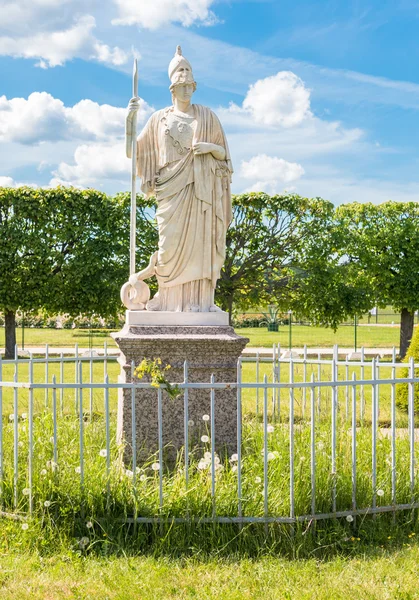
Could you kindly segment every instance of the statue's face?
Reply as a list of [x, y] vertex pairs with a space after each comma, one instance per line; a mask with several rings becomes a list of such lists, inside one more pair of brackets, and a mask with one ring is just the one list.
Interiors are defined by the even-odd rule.
[[191, 84], [179, 84], [181, 85], [176, 85], [173, 90], [173, 93], [177, 99], [184, 102], [190, 100], [194, 92], [194, 86]]

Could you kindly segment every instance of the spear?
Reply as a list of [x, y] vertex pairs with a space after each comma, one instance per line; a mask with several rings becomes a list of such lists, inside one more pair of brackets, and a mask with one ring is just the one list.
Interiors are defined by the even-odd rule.
[[[131, 202], [130, 225], [130, 275], [133, 275], [136, 271], [136, 188], [137, 158], [137, 115], [135, 112], [132, 119], [132, 149], [131, 156], [132, 160], [131, 169]], [[134, 59], [133, 76], [133, 97], [138, 97], [138, 75], [137, 58]]]

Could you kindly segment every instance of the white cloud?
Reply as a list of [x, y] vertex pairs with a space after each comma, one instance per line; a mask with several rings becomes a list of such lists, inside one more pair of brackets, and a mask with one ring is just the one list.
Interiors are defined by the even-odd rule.
[[214, 4], [214, 0], [113, 0], [119, 9], [119, 14], [118, 18], [113, 20], [113, 24], [132, 25], [137, 24], [148, 29], [154, 30], [174, 22], [179, 23], [186, 27], [196, 23], [205, 25], [209, 25], [216, 22], [216, 17], [210, 10], [211, 5]]
[[302, 80], [293, 73], [288, 71], [282, 71], [274, 75], [257, 81], [249, 89], [243, 102], [243, 109], [250, 112], [257, 123], [287, 127], [293, 127], [311, 116], [310, 105], [310, 91], [305, 86]]
[[281, 181], [287, 183], [298, 180], [304, 173], [303, 167], [299, 164], [286, 161], [280, 158], [268, 156], [264, 153], [253, 157], [248, 161], [242, 161], [241, 166], [241, 173], [244, 178], [249, 179], [254, 179], [258, 177], [267, 180]]
[[[5, 95], [0, 97], [0, 140], [25, 144], [37, 144], [45, 141], [72, 140], [112, 140], [118, 137], [123, 138], [125, 130], [126, 109], [112, 106], [106, 104], [100, 105], [88, 99], [80, 101], [72, 107], [65, 107], [62, 101], [45, 92], [34, 92], [27, 99], [21, 98], [15, 98], [8, 100]], [[153, 109], [143, 100], [138, 115], [138, 121], [140, 125], [150, 115]]]
[[64, 162], [60, 163], [57, 170], [53, 172], [55, 179], [65, 184], [102, 187], [109, 180], [117, 180], [123, 183], [128, 183], [131, 163], [126, 157], [125, 152], [125, 144], [121, 142], [113, 144], [87, 144], [78, 146], [75, 151], [74, 156], [74, 164], [69, 164]]
[[66, 28], [46, 31], [39, 31], [40, 28], [36, 27], [37, 20], [34, 16], [34, 22], [37, 33], [33, 34], [29, 32], [22, 36], [19, 30], [12, 35], [6, 35], [0, 36], [0, 55], [33, 59], [38, 59], [37, 66], [43, 68], [59, 66], [72, 58], [77, 57], [88, 59], [93, 59], [113, 65], [120, 66], [127, 61], [128, 55], [118, 47], [112, 48], [98, 41], [92, 33], [96, 25], [95, 17], [88, 15], [84, 15], [77, 18], [74, 24]]
[[17, 182], [11, 177], [9, 176], [0, 176], [0, 187], [9, 187], [14, 188], [22, 186], [37, 187], [39, 186], [35, 183]]

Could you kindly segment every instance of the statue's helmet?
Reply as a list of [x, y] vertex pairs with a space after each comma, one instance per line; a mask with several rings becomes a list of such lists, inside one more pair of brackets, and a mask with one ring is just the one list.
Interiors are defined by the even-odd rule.
[[176, 85], [191, 84], [194, 86], [194, 91], [196, 88], [196, 83], [193, 76], [192, 67], [190, 63], [182, 54], [181, 47], [178, 45], [174, 56], [169, 65], [168, 72], [169, 78], [171, 82], [170, 89], [171, 91]]

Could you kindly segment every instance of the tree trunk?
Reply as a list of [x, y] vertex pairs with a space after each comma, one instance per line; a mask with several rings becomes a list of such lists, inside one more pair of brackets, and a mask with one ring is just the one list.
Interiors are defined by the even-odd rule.
[[9, 311], [5, 311], [5, 359], [13, 359], [15, 355], [16, 335], [16, 329], [15, 312]]
[[400, 357], [404, 358], [408, 349], [413, 334], [414, 324], [414, 312], [411, 312], [407, 309], [402, 309], [401, 316], [400, 341]]

